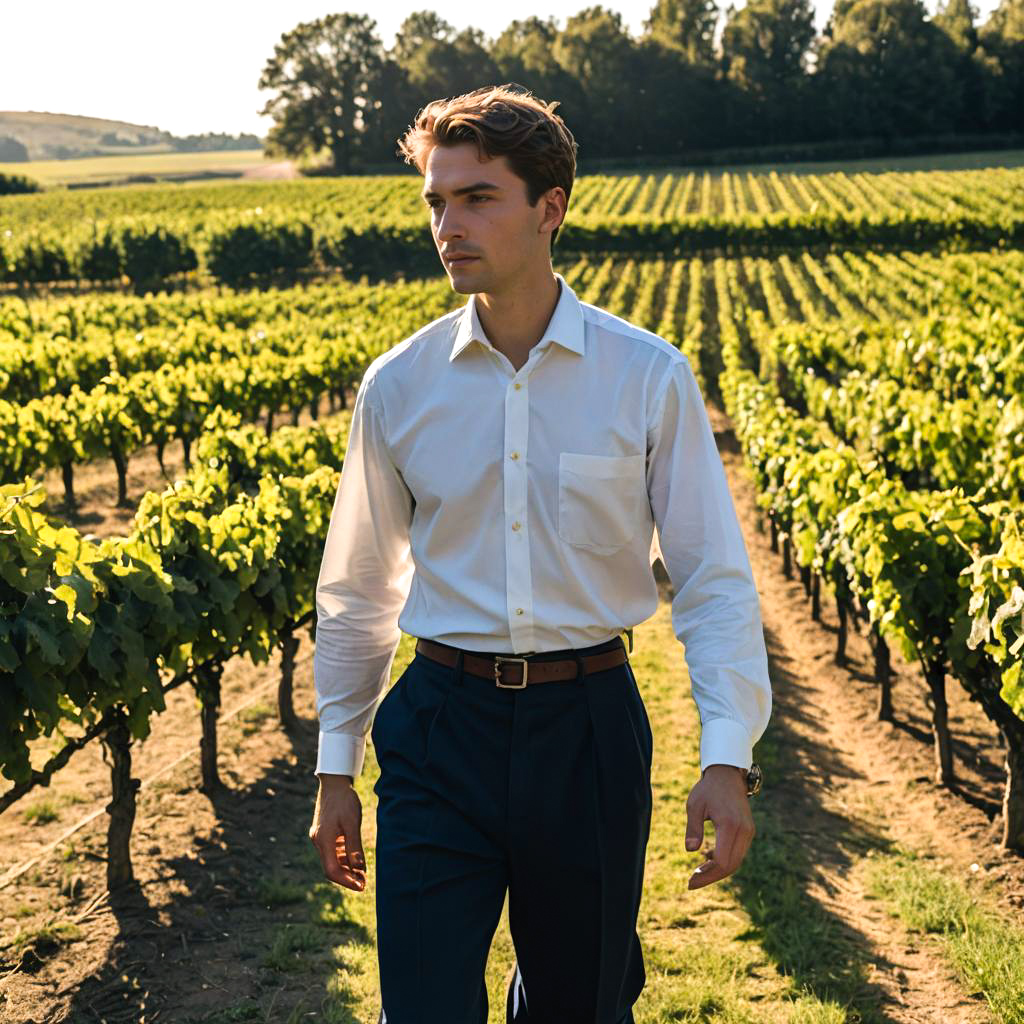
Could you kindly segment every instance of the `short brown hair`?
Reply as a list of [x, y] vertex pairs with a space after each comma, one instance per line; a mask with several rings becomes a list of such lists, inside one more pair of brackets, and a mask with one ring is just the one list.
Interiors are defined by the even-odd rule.
[[[414, 123], [398, 141], [400, 154], [423, 174], [430, 151], [437, 145], [453, 146], [466, 141], [475, 142], [480, 159], [505, 155], [512, 171], [526, 182], [528, 203], [535, 206], [540, 197], [552, 187], [559, 186], [565, 191], [567, 205], [575, 177], [577, 143], [561, 117], [553, 112], [559, 101], [546, 103], [521, 86], [509, 82], [505, 85], [484, 87], [453, 98], [434, 100], [419, 111]], [[552, 244], [559, 233], [557, 227], [552, 234]]]

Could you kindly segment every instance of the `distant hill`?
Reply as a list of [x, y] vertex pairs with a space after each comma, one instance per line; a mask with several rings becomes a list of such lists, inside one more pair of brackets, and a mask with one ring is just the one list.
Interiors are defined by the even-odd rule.
[[251, 134], [231, 135], [216, 133], [178, 137], [159, 128], [106, 119], [42, 112], [18, 112], [0, 111], [0, 162], [73, 159], [96, 156], [153, 153], [249, 150], [262, 148], [262, 139]]

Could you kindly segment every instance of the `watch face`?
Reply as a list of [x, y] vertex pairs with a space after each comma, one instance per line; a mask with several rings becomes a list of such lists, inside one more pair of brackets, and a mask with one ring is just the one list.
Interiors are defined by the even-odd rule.
[[762, 775], [760, 767], [756, 764], [752, 764], [747, 776], [748, 795], [754, 795], [760, 790], [762, 781]]

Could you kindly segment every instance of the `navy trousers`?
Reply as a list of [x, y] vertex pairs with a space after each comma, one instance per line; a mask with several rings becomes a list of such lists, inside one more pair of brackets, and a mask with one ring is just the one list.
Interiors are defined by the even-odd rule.
[[[376, 897], [380, 983], [385, 1024], [487, 1024], [488, 1004], [484, 975], [488, 954], [508, 891], [510, 928], [518, 968], [514, 994], [516, 1024], [633, 1024], [632, 1009], [647, 979], [636, 928], [652, 809], [650, 775], [654, 736], [630, 663], [585, 676], [580, 661], [577, 679], [503, 690], [485, 679], [443, 665], [418, 653], [378, 708], [370, 733], [381, 772], [373, 790], [377, 796]], [[574, 654], [597, 653], [623, 643], [617, 638]]]

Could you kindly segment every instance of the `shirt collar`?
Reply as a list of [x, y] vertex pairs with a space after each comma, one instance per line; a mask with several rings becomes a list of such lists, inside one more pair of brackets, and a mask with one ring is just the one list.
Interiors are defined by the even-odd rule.
[[[553, 342], [580, 355], [585, 354], [585, 337], [583, 311], [575, 293], [558, 272], [554, 275], [560, 284], [560, 295], [554, 311], [538, 346]], [[493, 347], [482, 327], [479, 319], [476, 300], [477, 294], [472, 293], [461, 317], [457, 321], [458, 326], [455, 335], [449, 361], [453, 360], [474, 341]]]

